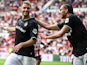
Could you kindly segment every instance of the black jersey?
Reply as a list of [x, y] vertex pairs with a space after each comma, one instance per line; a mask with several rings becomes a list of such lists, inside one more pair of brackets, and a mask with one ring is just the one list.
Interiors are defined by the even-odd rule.
[[[38, 26], [35, 19], [33, 18], [28, 19], [23, 21], [21, 18], [19, 18], [17, 23], [16, 24], [16, 32], [15, 41], [15, 45], [20, 44], [18, 43], [24, 42], [32, 38], [32, 39], [36, 39], [37, 38], [38, 30]], [[34, 45], [31, 46], [22, 48], [17, 52], [17, 54], [25, 56], [34, 57], [35, 56], [34, 53]]]
[[71, 44], [72, 44], [73, 48], [74, 48], [73, 53], [75, 56], [79, 56], [82, 55], [87, 52], [87, 31], [84, 26], [82, 22], [76, 15], [72, 14], [72, 15], [67, 18], [66, 18], [64, 23], [60, 25], [57, 26], [60, 28], [64, 27], [62, 26], [64, 25], [69, 27], [70, 29], [67, 33], [67, 37]]

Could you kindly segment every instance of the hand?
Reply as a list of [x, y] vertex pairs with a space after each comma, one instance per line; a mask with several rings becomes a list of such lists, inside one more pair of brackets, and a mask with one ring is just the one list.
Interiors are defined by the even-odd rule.
[[40, 37], [44, 39], [46, 39], [46, 35], [45, 35], [41, 33], [39, 33]]
[[22, 43], [17, 44], [13, 49], [13, 52], [18, 52], [22, 47]]

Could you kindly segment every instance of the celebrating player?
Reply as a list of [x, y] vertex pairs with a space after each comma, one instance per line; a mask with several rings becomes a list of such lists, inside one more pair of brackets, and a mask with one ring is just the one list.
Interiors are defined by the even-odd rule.
[[80, 21], [80, 17], [79, 19], [73, 12], [73, 9], [71, 5], [67, 4], [65, 4], [61, 6], [60, 9], [60, 15], [61, 15], [63, 19], [65, 19], [64, 23], [55, 25], [50, 25], [46, 23], [42, 22], [42, 21], [36, 18], [36, 20], [39, 20], [37, 21], [38, 23], [38, 24], [47, 29], [52, 30], [58, 30], [58, 32], [52, 35], [48, 36], [46, 36], [42, 34], [42, 37], [46, 39], [53, 39], [61, 37], [65, 34], [67, 34], [67, 37], [73, 47], [73, 53], [75, 57], [74, 57], [73, 61], [73, 65], [87, 65], [87, 31], [84, 26], [81, 20]]
[[22, 16], [19, 18], [17, 22], [15, 27], [3, 27], [3, 29], [10, 31], [15, 31], [16, 32], [15, 39], [15, 45], [13, 49], [13, 51], [7, 59], [4, 65], [36, 65], [36, 63], [34, 51], [34, 45], [36, 42], [36, 40], [38, 32], [38, 26], [35, 19], [34, 18], [30, 18], [29, 14], [30, 12], [31, 6], [29, 2], [28, 1], [24, 1], [21, 7]]

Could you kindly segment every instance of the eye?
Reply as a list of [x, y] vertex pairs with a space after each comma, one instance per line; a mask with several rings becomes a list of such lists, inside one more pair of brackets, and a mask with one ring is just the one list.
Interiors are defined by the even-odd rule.
[[27, 9], [30, 9], [30, 7], [27, 7]]
[[23, 9], [30, 9], [30, 7], [23, 7]]
[[24, 10], [26, 7], [23, 7]]

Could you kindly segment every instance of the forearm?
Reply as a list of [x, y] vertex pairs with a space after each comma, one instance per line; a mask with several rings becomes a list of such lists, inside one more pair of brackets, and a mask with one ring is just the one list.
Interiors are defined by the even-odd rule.
[[41, 21], [37, 21], [39, 25], [49, 30], [59, 30], [57, 26], [55, 25], [57, 24], [53, 24], [51, 25]]
[[59, 37], [55, 35], [49, 35], [51, 36], [47, 36], [44, 38], [49, 39], [55, 39]]
[[36, 40], [31, 39], [25, 42], [22, 42], [20, 43], [22, 47], [27, 47], [32, 45], [36, 43]]
[[13, 52], [18, 52], [21, 48], [26, 47], [33, 45], [36, 41], [37, 40], [33, 40], [31, 39], [25, 42], [22, 42], [14, 46]]
[[47, 29], [49, 28], [46, 26], [50, 25], [46, 23], [41, 21], [40, 19], [39, 21], [37, 21], [38, 24], [43, 27]]
[[54, 39], [62, 37], [64, 35], [60, 32], [62, 31], [58, 31], [57, 33], [44, 37], [47, 39]]
[[3, 29], [11, 32], [15, 32], [16, 31], [15, 27], [3, 27]]
[[48, 39], [55, 39], [61, 37], [67, 32], [68, 32], [69, 28], [67, 26], [63, 26], [65, 27], [61, 27], [63, 28], [56, 33], [52, 35], [48, 36], [45, 37]]

